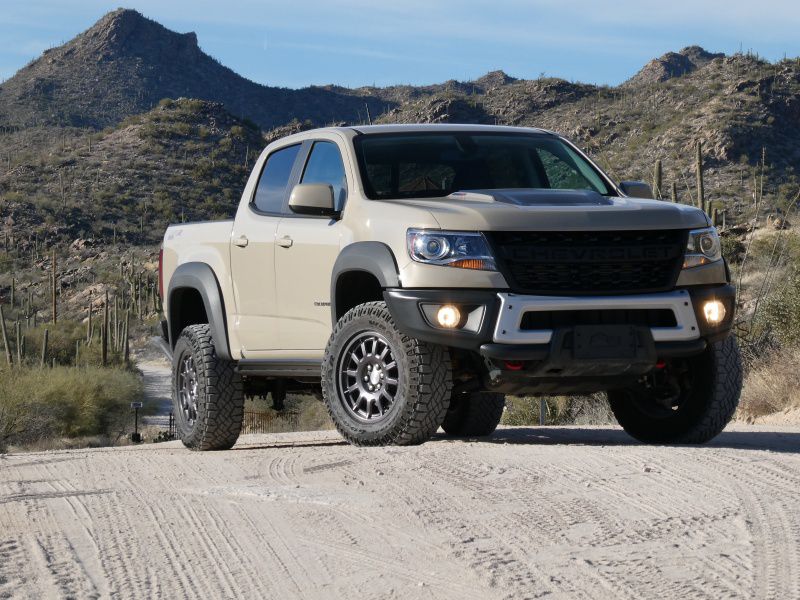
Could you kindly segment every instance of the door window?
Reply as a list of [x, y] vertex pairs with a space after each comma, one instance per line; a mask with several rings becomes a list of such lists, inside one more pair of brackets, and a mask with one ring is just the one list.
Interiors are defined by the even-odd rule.
[[280, 213], [282, 208], [287, 186], [295, 160], [301, 147], [300, 143], [276, 151], [269, 155], [259, 180], [253, 202], [257, 210], [268, 213]]
[[336, 210], [342, 210], [347, 192], [347, 186], [345, 172], [340, 152], [335, 142], [319, 141], [314, 143], [300, 183], [324, 183], [332, 185]]

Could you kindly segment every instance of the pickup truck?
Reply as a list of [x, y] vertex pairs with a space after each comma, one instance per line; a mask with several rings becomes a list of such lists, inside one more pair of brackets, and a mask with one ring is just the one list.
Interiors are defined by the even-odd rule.
[[506, 394], [535, 395], [606, 393], [616, 419], [631, 436], [648, 443], [703, 443], [717, 435], [731, 419], [740, 398], [742, 371], [736, 339], [730, 335], [736, 296], [717, 233], [706, 214], [695, 207], [655, 200], [647, 183], [613, 181], [573, 143], [554, 133], [532, 128], [465, 125], [379, 125], [325, 128], [290, 135], [268, 145], [254, 165], [233, 221], [173, 225], [166, 230], [160, 261], [160, 284], [164, 307], [163, 337], [173, 358], [173, 393], [178, 433], [186, 447], [201, 450], [230, 448], [240, 434], [245, 394], [270, 394], [279, 406], [287, 392], [318, 391], [342, 437], [356, 445], [418, 444], [441, 428], [452, 437], [490, 436], [502, 418]]

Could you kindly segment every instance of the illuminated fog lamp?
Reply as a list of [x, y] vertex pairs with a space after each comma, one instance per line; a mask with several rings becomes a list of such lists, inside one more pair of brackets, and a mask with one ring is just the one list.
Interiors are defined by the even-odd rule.
[[703, 309], [706, 320], [710, 325], [718, 325], [725, 319], [726, 311], [724, 304], [718, 300], [710, 300], [704, 303]]
[[443, 305], [437, 310], [436, 318], [439, 325], [444, 328], [455, 328], [459, 323], [461, 319], [461, 315], [459, 310], [456, 306], [450, 305]]

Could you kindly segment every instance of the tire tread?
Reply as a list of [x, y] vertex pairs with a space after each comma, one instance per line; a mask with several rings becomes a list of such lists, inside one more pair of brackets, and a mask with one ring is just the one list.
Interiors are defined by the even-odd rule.
[[[343, 438], [353, 445], [366, 446], [399, 445], [413, 445], [425, 442], [436, 432], [444, 418], [448, 407], [452, 385], [450, 355], [445, 347], [429, 344], [401, 333], [398, 329], [385, 302], [375, 301], [362, 304], [348, 311], [337, 323], [327, 345], [322, 366], [322, 380], [323, 398], [332, 421]], [[372, 317], [383, 321], [402, 341], [401, 351], [410, 358], [413, 366], [408, 374], [408, 396], [411, 403], [407, 418], [402, 419], [385, 433], [379, 436], [366, 438], [351, 423], [343, 424], [332, 409], [332, 402], [338, 402], [336, 395], [336, 347], [340, 332], [354, 320]]]

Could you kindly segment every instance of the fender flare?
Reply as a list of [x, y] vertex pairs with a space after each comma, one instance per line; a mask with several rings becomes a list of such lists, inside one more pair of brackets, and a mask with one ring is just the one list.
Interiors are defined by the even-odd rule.
[[169, 344], [171, 349], [175, 347], [180, 331], [175, 331], [173, 323], [178, 321], [177, 317], [180, 313], [178, 307], [173, 305], [176, 291], [190, 289], [197, 291], [201, 295], [217, 355], [224, 360], [231, 360], [231, 355], [227, 332], [227, 321], [221, 289], [213, 269], [208, 264], [197, 262], [190, 262], [179, 265], [170, 279], [167, 295]]
[[389, 246], [381, 242], [369, 241], [351, 243], [342, 249], [333, 267], [331, 278], [331, 288], [330, 299], [332, 324], [336, 324], [336, 293], [338, 281], [343, 274], [355, 271], [365, 272], [374, 276], [382, 288], [391, 288], [400, 287], [400, 282], [397, 264], [393, 253]]

